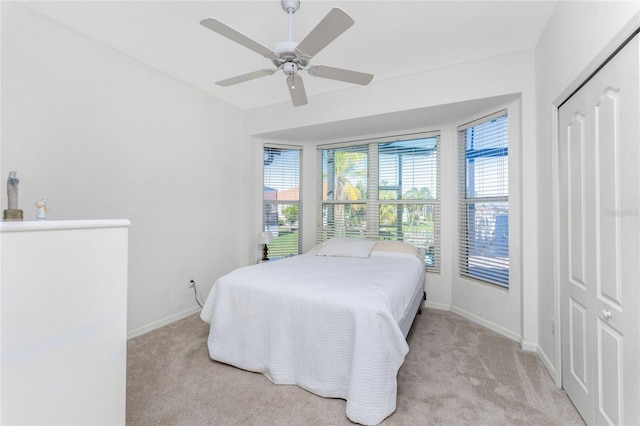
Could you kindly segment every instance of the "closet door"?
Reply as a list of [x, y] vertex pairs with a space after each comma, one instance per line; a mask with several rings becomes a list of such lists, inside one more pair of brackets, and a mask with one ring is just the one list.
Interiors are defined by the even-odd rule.
[[640, 317], [637, 312], [640, 307], [640, 167], [640, 128], [639, 45], [637, 36], [559, 109], [559, 182], [561, 305], [563, 386], [588, 424], [640, 424]]

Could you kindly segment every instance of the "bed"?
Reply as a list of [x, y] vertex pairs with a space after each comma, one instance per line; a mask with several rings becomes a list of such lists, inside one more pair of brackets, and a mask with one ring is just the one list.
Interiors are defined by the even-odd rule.
[[415, 248], [407, 243], [346, 238], [334, 238], [302, 255], [240, 268], [222, 277], [213, 285], [200, 316], [210, 325], [208, 344], [210, 358], [246, 370], [261, 373], [277, 384], [294, 384], [319, 396], [346, 399], [346, 416], [352, 421], [367, 425], [378, 424], [396, 410], [397, 374], [409, 349], [406, 337], [424, 296], [424, 264]]

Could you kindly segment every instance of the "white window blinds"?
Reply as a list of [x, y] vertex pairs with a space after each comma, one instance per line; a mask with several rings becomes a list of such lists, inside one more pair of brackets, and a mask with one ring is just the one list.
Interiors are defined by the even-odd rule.
[[301, 239], [301, 218], [302, 206], [300, 194], [301, 159], [301, 149], [296, 147], [287, 147], [265, 146], [263, 158], [263, 229], [272, 233], [274, 241], [268, 246], [270, 259], [301, 253], [302, 244]]
[[425, 264], [428, 270], [439, 271], [440, 263], [440, 245], [439, 236], [440, 214], [439, 191], [439, 136], [378, 144], [378, 189], [379, 211], [379, 238], [408, 242], [425, 250]]
[[425, 265], [428, 271], [439, 272], [440, 264], [440, 246], [439, 133], [430, 133], [397, 140], [373, 141], [356, 145], [332, 147], [319, 149], [320, 167], [322, 171], [322, 181], [318, 229], [318, 241], [324, 241], [335, 236], [347, 236], [408, 242], [425, 251]]
[[458, 128], [459, 158], [458, 178], [459, 186], [459, 214], [458, 218], [459, 240], [459, 273], [464, 276], [505, 287], [509, 286], [508, 178], [508, 120], [506, 110]]
[[370, 237], [367, 226], [366, 203], [368, 196], [368, 173], [369, 157], [367, 144], [338, 148], [321, 150], [321, 156], [322, 186], [320, 190], [322, 203], [321, 224], [318, 228], [318, 241], [325, 241], [333, 237]]

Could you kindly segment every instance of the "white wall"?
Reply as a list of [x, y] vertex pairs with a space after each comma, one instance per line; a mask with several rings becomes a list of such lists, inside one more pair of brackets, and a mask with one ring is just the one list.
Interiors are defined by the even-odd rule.
[[[290, 139], [298, 130], [301, 141], [310, 139], [305, 132], [323, 125], [336, 129], [331, 139], [320, 143], [346, 139], [344, 135], [372, 136], [370, 129], [359, 127], [359, 134], [347, 125], [351, 119], [355, 126], [361, 126], [361, 118], [376, 115], [376, 129], [384, 128], [385, 119], [390, 130], [387, 135], [400, 133], [395, 124], [404, 114], [414, 116], [417, 109], [435, 107], [424, 111], [439, 114], [438, 106], [510, 94], [520, 100], [514, 110], [519, 122], [512, 161], [517, 165], [515, 169], [528, 179], [514, 181], [511, 195], [516, 222], [511, 230], [514, 262], [511, 289], [507, 292], [475, 283], [471, 284], [458, 280], [455, 265], [456, 211], [455, 197], [456, 139], [456, 126], [489, 112], [479, 107], [472, 118], [467, 111], [463, 117], [453, 109], [450, 116], [435, 124], [425, 115], [423, 122], [430, 123], [428, 127], [420, 127], [420, 120], [414, 121], [414, 126], [402, 130], [442, 130], [443, 201], [442, 246], [442, 274], [427, 274], [426, 289], [430, 306], [454, 310], [523, 343], [529, 350], [534, 346], [537, 334], [537, 296], [536, 199], [537, 195], [535, 159], [535, 107], [533, 50], [529, 50], [485, 59], [412, 75], [398, 79], [379, 81], [365, 87], [352, 87], [337, 92], [311, 97], [308, 106], [292, 108], [288, 103], [247, 111], [247, 130], [252, 135], [269, 134], [273, 139], [280, 132]], [[309, 218], [309, 208], [315, 211], [316, 193], [315, 182], [306, 179], [303, 190], [305, 219]], [[306, 146], [304, 160], [311, 159], [313, 164], [304, 163], [306, 177], [311, 167], [315, 171], [315, 145], [309, 142]], [[305, 235], [316, 236], [308, 228], [316, 224], [305, 220]], [[304, 247], [311, 247], [315, 242], [303, 241]], [[331, 132], [323, 128], [323, 134]]]
[[559, 1], [535, 49], [536, 69], [537, 116], [538, 196], [538, 246], [539, 264], [538, 309], [539, 327], [538, 337], [539, 353], [552, 373], [556, 370], [558, 350], [555, 337], [552, 333], [552, 320], [556, 315], [556, 291], [554, 280], [553, 185], [552, 167], [557, 131], [553, 124], [558, 104], [569, 94], [568, 89], [577, 87], [583, 71], [593, 66], [592, 62], [598, 62], [598, 57], [629, 23], [637, 21], [634, 17], [640, 10], [640, 1], [579, 1]]
[[[2, 113], [0, 179], [4, 182], [10, 170], [16, 170], [20, 179], [20, 205], [27, 219], [35, 219], [34, 202], [42, 196], [49, 202], [49, 218], [125, 218], [131, 220], [129, 254], [128, 331], [133, 335], [196, 311], [193, 293], [187, 286], [189, 279], [195, 279], [204, 297], [216, 278], [235, 267], [247, 263], [247, 235], [239, 236], [235, 233], [244, 232], [237, 219], [247, 215], [244, 209], [244, 189], [249, 141], [243, 129], [243, 113], [177, 80], [14, 3], [2, 2]], [[6, 208], [6, 197], [1, 197], [2, 209]]]

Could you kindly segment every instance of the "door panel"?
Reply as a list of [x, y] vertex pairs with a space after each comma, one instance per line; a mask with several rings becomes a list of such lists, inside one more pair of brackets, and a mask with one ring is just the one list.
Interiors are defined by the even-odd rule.
[[559, 265], [560, 269], [562, 354], [563, 386], [587, 424], [640, 424], [640, 112], [640, 65], [639, 44], [637, 36], [559, 109], [558, 175], [559, 179]]
[[588, 349], [586, 345], [587, 341], [586, 331], [587, 327], [586, 321], [587, 317], [585, 308], [574, 300], [570, 299], [570, 344], [569, 348], [570, 352], [570, 370], [578, 385], [580, 385], [585, 393], [588, 394], [587, 363], [587, 357]]
[[598, 343], [595, 356], [599, 365], [598, 403], [595, 408], [595, 424], [640, 424], [640, 317], [638, 313], [640, 306], [640, 202], [640, 66], [639, 46], [637, 37], [607, 64], [590, 82], [588, 102], [592, 105], [596, 154], [596, 202], [595, 209], [598, 213], [594, 230], [599, 239], [596, 244], [598, 255], [596, 265], [598, 269], [594, 316], [597, 320]]
[[606, 424], [620, 424], [620, 418], [622, 399], [622, 371], [621, 367], [622, 353], [622, 337], [617, 331], [610, 327], [603, 321], [598, 318], [598, 362], [599, 394], [598, 408], [602, 416], [606, 420]]
[[587, 128], [586, 111], [583, 107], [586, 102], [586, 93], [576, 93], [561, 109], [559, 125], [560, 132], [559, 145], [560, 221], [560, 253], [561, 298], [562, 314], [561, 319], [563, 375], [563, 386], [572, 399], [574, 404], [588, 424], [593, 418], [592, 397], [593, 368], [591, 364], [592, 357], [593, 335], [588, 331], [593, 328], [589, 312], [593, 310], [589, 305], [588, 289], [590, 284], [588, 274], [589, 259], [588, 242], [589, 235], [585, 233], [587, 196], [585, 189], [588, 185], [585, 179], [589, 172], [589, 165], [585, 163], [585, 155], [588, 151], [590, 133]]
[[584, 171], [583, 156], [585, 144], [585, 128], [584, 114], [575, 113], [567, 128], [569, 145], [568, 150], [569, 200], [570, 198], [567, 220], [570, 225], [569, 245], [570, 267], [571, 282], [583, 290], [585, 289], [585, 261], [584, 232], [584, 209], [583, 205], [584, 199], [583, 175]]
[[[619, 107], [619, 93], [609, 88], [601, 96], [595, 108], [595, 119], [597, 131], [595, 149], [596, 147], [597, 174], [596, 187], [598, 210], [601, 210], [602, 206], [608, 206], [608, 210], [603, 213], [610, 215], [612, 220], [597, 220], [596, 226], [598, 229], [597, 234], [599, 239], [596, 244], [596, 248], [599, 259], [598, 297], [620, 310], [621, 304], [621, 289], [619, 257], [620, 226], [615, 213], [620, 210], [619, 177], [619, 165], [618, 158], [620, 152], [617, 119]], [[601, 249], [606, 246], [606, 250]]]

